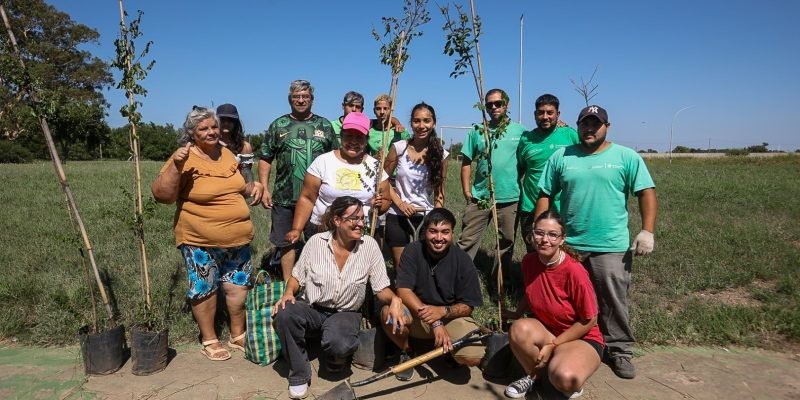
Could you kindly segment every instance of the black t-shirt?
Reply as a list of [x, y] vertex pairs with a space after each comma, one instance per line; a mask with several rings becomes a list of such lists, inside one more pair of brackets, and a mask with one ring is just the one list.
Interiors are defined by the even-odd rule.
[[424, 304], [437, 306], [452, 305], [458, 303], [463, 303], [474, 308], [483, 304], [476, 267], [466, 253], [455, 245], [451, 245], [444, 257], [438, 260], [434, 260], [427, 255], [424, 243], [420, 240], [407, 245], [402, 253], [396, 278], [396, 287], [411, 289]]

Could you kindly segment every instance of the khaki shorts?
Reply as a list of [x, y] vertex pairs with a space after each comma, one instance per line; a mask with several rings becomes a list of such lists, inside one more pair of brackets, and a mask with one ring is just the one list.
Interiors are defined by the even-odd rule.
[[[470, 317], [462, 317], [446, 321], [444, 325], [452, 341], [455, 341], [474, 330], [479, 328], [479, 324], [475, 320]], [[482, 359], [485, 353], [485, 348], [479, 341], [465, 346], [455, 351], [453, 355], [456, 357], [471, 359]], [[413, 319], [409, 326], [410, 336], [419, 339], [433, 339], [435, 337], [430, 325], [418, 319]]]

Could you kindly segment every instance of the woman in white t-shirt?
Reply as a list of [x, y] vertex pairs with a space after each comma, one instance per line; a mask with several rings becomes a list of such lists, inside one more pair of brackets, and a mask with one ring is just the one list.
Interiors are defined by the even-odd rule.
[[414, 106], [411, 113], [411, 124], [413, 135], [411, 139], [395, 142], [390, 149], [387, 159], [385, 169], [387, 173], [396, 177], [395, 187], [391, 191], [392, 205], [387, 215], [386, 236], [386, 243], [391, 247], [394, 265], [397, 266], [404, 247], [416, 238], [415, 231], [428, 211], [444, 205], [444, 187], [446, 179], [446, 168], [445, 161], [449, 153], [443, 149], [442, 144], [435, 131], [436, 115], [433, 107], [423, 102]]
[[297, 202], [294, 214], [292, 228], [286, 235], [285, 239], [291, 243], [296, 243], [307, 222], [321, 226], [323, 214], [336, 198], [344, 196], [352, 196], [364, 202], [364, 215], [370, 215], [370, 208], [375, 206], [382, 215], [389, 208], [389, 200], [383, 200], [382, 193], [389, 193], [388, 175], [382, 171], [376, 193], [376, 173], [378, 169], [378, 161], [365, 153], [370, 122], [367, 116], [359, 112], [350, 112], [344, 118], [341, 133], [341, 148], [318, 156], [311, 164], [307, 170], [304, 178], [303, 187]]

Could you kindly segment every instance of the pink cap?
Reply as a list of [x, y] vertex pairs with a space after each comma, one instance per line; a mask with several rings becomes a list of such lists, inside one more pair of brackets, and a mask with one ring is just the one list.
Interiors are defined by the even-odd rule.
[[352, 129], [366, 135], [368, 134], [370, 126], [370, 119], [364, 114], [360, 112], [349, 112], [344, 118], [342, 128], [344, 130]]

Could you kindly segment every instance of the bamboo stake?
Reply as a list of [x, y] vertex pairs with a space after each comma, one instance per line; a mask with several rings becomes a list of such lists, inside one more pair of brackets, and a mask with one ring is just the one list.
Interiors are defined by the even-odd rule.
[[[88, 286], [92, 308], [92, 324], [93, 332], [97, 332], [97, 321], [96, 302], [93, 288], [91, 280], [89, 276], [88, 269], [86, 265], [86, 258], [83, 253], [82, 248], [79, 248], [80, 255], [85, 279]], [[67, 197], [65, 195], [65, 202], [73, 234], [77, 236], [77, 232], [74, 221], [72, 213]]]
[[[494, 181], [492, 173], [491, 151], [488, 130], [488, 123], [485, 110], [483, 111], [483, 135], [488, 157], [487, 161], [490, 199], [492, 206], [492, 214], [496, 235], [496, 255], [497, 275], [498, 313], [499, 329], [502, 329], [502, 301], [504, 289], [503, 286], [503, 269], [502, 260], [500, 252], [500, 237], [497, 210], [497, 206], [494, 187]], [[474, 0], [470, 0], [471, 15], [471, 19], [475, 41], [476, 56], [478, 67], [478, 74], [476, 78], [476, 82], [481, 102], [484, 101], [482, 65], [481, 61], [479, 45], [479, 39], [476, 34], [477, 30], [476, 24]]]
[[[405, 31], [401, 31], [396, 63], [392, 67], [392, 80], [390, 86], [390, 94], [391, 102], [389, 111], [388, 122], [392, 120], [397, 93], [397, 89], [399, 78], [399, 72], [397, 72], [396, 67], [402, 61], [403, 48], [405, 41]], [[386, 148], [388, 144], [388, 137], [389, 131], [386, 125], [386, 119], [382, 123], [383, 132], [381, 144], [379, 151], [379, 167], [376, 172], [375, 183], [375, 189], [377, 193], [383, 172], [386, 155]], [[374, 236], [379, 211], [374, 207], [370, 208], [372, 212], [370, 230], [370, 236]]]
[[[36, 114], [38, 118], [52, 159], [57, 177], [67, 200], [68, 205], [74, 214], [83, 242], [84, 247], [87, 251], [101, 297], [106, 308], [111, 322], [115, 323], [114, 316], [94, 258], [94, 252], [78, 208], [65, 174], [63, 168], [60, 158], [57, 153], [47, 120], [44, 116]], [[14, 50], [17, 55], [22, 70], [27, 74], [27, 70], [4, 8], [0, 3], [0, 14], [2, 18], [11, 43]], [[34, 91], [29, 88], [24, 88], [29, 94], [31, 98], [34, 102], [38, 102], [38, 97]]]
[[[134, 168], [135, 172], [134, 176], [136, 193], [135, 204], [136, 209], [134, 215], [136, 222], [143, 218], [143, 207], [139, 148], [139, 144], [136, 124], [130, 120], [130, 130], [129, 135], [134, 164]], [[151, 307], [150, 288], [148, 264], [146, 250], [144, 240], [144, 234], [143, 227], [137, 225], [135, 234], [139, 251], [141, 267], [144, 285], [144, 293], [146, 301], [146, 306], [148, 313]], [[119, 0], [120, 22], [121, 35], [127, 35], [123, 0]], [[126, 57], [126, 67], [130, 73], [131, 67], [131, 60], [130, 45], [126, 38], [126, 50], [128, 53]], [[126, 92], [130, 108], [134, 106], [134, 93], [129, 87]]]

